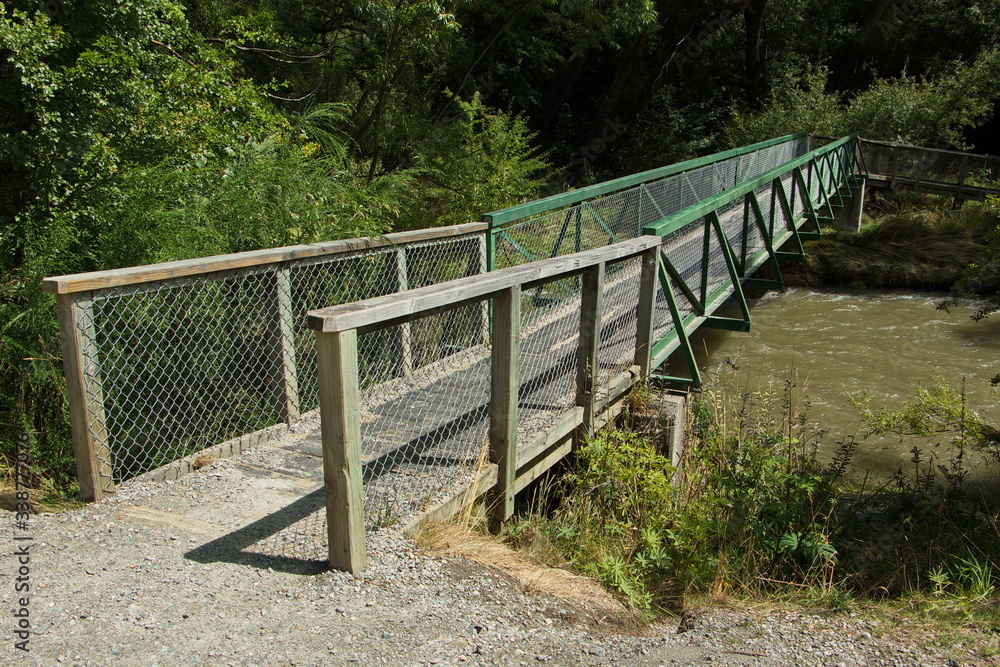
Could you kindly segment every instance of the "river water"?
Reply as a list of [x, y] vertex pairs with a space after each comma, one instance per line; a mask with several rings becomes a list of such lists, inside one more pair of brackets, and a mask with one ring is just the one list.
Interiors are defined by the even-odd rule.
[[[947, 436], [921, 441], [892, 437], [861, 439], [861, 417], [850, 401], [868, 390], [875, 406], [901, 407], [917, 383], [928, 383], [935, 376], [958, 387], [964, 381], [970, 407], [1000, 422], [1000, 402], [989, 381], [1000, 371], [1000, 314], [979, 322], [971, 321], [972, 303], [953, 308], [950, 313], [935, 309], [945, 294], [907, 291], [834, 291], [794, 288], [782, 293], [771, 292], [751, 304], [752, 332], [740, 333], [703, 329], [691, 339], [702, 371], [718, 371], [728, 360], [735, 363], [740, 381], [752, 387], [781, 386], [792, 377], [808, 402], [807, 416], [827, 433], [819, 457], [828, 460], [838, 439], [858, 433], [858, 445], [853, 464], [856, 471], [891, 472], [908, 459], [914, 443], [925, 449], [937, 442], [948, 442]], [[738, 310], [718, 313], [738, 317]]]

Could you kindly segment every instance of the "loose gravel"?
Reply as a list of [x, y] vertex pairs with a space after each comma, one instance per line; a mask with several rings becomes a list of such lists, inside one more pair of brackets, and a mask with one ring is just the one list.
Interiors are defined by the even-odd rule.
[[[272, 471], [280, 451], [266, 448], [213, 464], [170, 484], [141, 481], [123, 485], [115, 496], [74, 511], [34, 516], [19, 535], [30, 535], [30, 651], [15, 650], [14, 616], [5, 612], [3, 665], [443, 665], [624, 665], [642, 667], [669, 665], [941, 666], [999, 664], [976, 655], [969, 646], [927, 646], [918, 632], [887, 628], [863, 617], [798, 611], [704, 610], [641, 628], [578, 602], [539, 592], [510, 576], [459, 557], [446, 557], [422, 551], [410, 539], [388, 529], [369, 536], [369, 566], [358, 576], [327, 570], [323, 561], [321, 490], [306, 479]], [[6, 609], [14, 608], [15, 542], [6, 540], [0, 582]], [[276, 520], [291, 511], [297, 522]], [[4, 519], [13, 535], [13, 515]]]

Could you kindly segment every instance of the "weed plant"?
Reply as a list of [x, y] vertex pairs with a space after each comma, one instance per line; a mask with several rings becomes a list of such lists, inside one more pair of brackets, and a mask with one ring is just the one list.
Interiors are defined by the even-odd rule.
[[[951, 455], [926, 455], [918, 450], [887, 479], [845, 480], [855, 445], [853, 438], [840, 441], [831, 463], [819, 463], [815, 453], [821, 433], [807, 419], [794, 380], [773, 391], [742, 392], [732, 371], [715, 378], [707, 391], [693, 399], [681, 468], [672, 468], [668, 454], [630, 425], [598, 433], [581, 451], [575, 468], [549, 490], [560, 499], [540, 498], [537, 509], [508, 528], [509, 542], [602, 582], [640, 610], [653, 614], [706, 599], [794, 600], [840, 606], [875, 600], [915, 608], [939, 607], [949, 615], [997, 625], [996, 588], [1000, 580], [1000, 496], [993, 481], [971, 482], [961, 447], [951, 442]], [[893, 424], [893, 415], [868, 412], [878, 428]], [[655, 397], [632, 409], [633, 415], [649, 412]]]

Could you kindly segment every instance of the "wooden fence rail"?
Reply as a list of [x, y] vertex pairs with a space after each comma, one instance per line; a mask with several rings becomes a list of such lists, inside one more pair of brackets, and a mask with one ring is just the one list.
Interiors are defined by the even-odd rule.
[[[641, 302], [629, 306], [651, 314], [656, 287], [659, 238], [645, 236], [597, 249], [501, 270], [493, 273], [309, 312], [309, 327], [316, 332], [317, 340], [323, 449], [330, 561], [332, 567], [356, 573], [365, 566], [365, 522], [363, 506], [360, 411], [361, 407], [358, 365], [358, 336], [473, 304], [492, 303], [493, 325], [490, 347], [489, 418], [489, 458], [497, 477], [489, 494], [491, 519], [496, 523], [510, 517], [519, 479], [533, 479], [567, 452], [563, 440], [574, 428], [593, 429], [595, 416], [614, 390], [598, 391], [595, 383], [604, 310], [603, 295], [608, 267], [641, 257], [638, 292]], [[582, 295], [579, 313], [576, 407], [533, 443], [518, 450], [517, 436], [520, 378], [519, 350], [522, 328], [521, 308], [522, 294], [534, 287], [582, 275]], [[649, 315], [637, 317], [632, 373], [648, 372], [652, 329]], [[623, 388], [635, 382], [631, 374]], [[564, 449], [552, 457], [552, 447]]]
[[[80, 494], [84, 500], [96, 500], [115, 490], [117, 482], [156, 468], [175, 476], [179, 471], [161, 467], [209, 446], [217, 454], [238, 452], [248, 444], [282, 432], [305, 412], [303, 382], [316, 385], [310, 368], [299, 368], [314, 356], [303, 340], [305, 308], [337, 303], [330, 276], [341, 268], [333, 260], [350, 257], [382, 262], [388, 267], [372, 279], [369, 293], [339, 289], [347, 300], [406, 290], [413, 285], [438, 281], [408, 265], [407, 255], [422, 252], [414, 249], [460, 244], [448, 258], [461, 276], [486, 270], [486, 224], [472, 223], [449, 227], [232, 254], [128, 268], [46, 278], [43, 287], [56, 297]], [[242, 384], [257, 388], [264, 412], [244, 415], [240, 422], [212, 391], [231, 393], [239, 388], [238, 375], [250, 366], [256, 374]], [[170, 395], [178, 434], [167, 433], [171, 424], [157, 423], [137, 435], [126, 430], [139, 431], [128, 419], [153, 419], [166, 410], [163, 395]], [[208, 370], [182, 368], [189, 358], [210, 358], [221, 370], [215, 382], [198, 376]], [[217, 400], [221, 406], [213, 421], [229, 426], [206, 425], [202, 433], [197, 420], [206, 404]], [[147, 379], [149, 386], [137, 387], [134, 378], [120, 372], [123, 366]], [[213, 357], [211, 347], [224, 347], [229, 357]], [[244, 329], [237, 335], [230, 331], [237, 316]], [[142, 375], [138, 370], [145, 365], [156, 367]], [[316, 280], [319, 288], [305, 284]]]

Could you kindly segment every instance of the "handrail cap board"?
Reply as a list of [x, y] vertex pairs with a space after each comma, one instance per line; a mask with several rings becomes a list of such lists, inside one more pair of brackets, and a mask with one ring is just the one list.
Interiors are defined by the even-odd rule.
[[369, 299], [363, 301], [308, 311], [308, 327], [315, 331], [328, 333], [362, 328], [428, 311], [481, 299], [504, 289], [546, 279], [555, 279], [575, 274], [603, 262], [611, 262], [632, 257], [660, 244], [661, 238], [650, 236], [641, 236], [627, 241], [582, 252], [504, 269], [489, 273]]
[[388, 234], [376, 237], [367, 237], [307, 244], [182, 260], [126, 268], [50, 277], [43, 279], [44, 291], [57, 294], [63, 294], [102, 289], [212, 273], [228, 270], [258, 266], [367, 249], [463, 236], [485, 232], [488, 227], [484, 222], [473, 222], [460, 225]]

